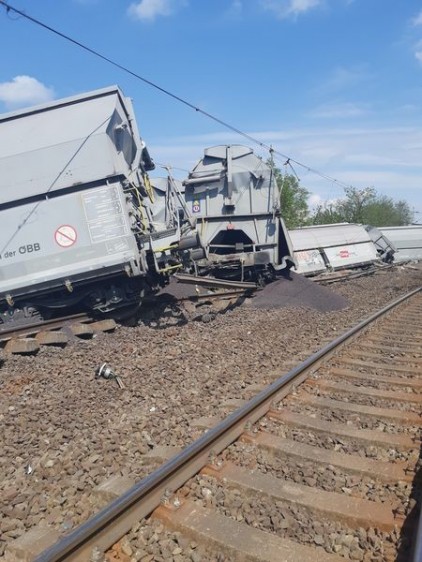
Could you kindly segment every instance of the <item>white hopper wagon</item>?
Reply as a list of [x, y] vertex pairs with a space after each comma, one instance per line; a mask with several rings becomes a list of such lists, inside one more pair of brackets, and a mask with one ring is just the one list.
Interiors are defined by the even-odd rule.
[[395, 247], [394, 260], [396, 263], [408, 261], [422, 261], [422, 225], [410, 225], [408, 226], [380, 227], [378, 229], [380, 233], [390, 241], [391, 245]]
[[315, 275], [319, 273], [353, 267], [367, 266], [379, 260], [376, 249], [369, 235], [363, 226], [358, 224], [338, 223], [339, 224], [321, 225], [301, 228], [289, 231], [293, 246], [295, 258], [298, 264], [297, 272], [307, 275]]

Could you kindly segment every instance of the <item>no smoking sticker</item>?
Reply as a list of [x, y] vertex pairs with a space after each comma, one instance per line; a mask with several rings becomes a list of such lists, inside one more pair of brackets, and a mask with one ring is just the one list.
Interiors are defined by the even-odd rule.
[[56, 243], [60, 246], [65, 248], [74, 245], [77, 239], [77, 235], [76, 231], [72, 226], [68, 225], [62, 225], [56, 230], [54, 235]]

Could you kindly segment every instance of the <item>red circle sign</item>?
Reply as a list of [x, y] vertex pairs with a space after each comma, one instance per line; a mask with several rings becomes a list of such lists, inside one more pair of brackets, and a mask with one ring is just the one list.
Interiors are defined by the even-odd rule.
[[60, 246], [65, 248], [74, 245], [77, 239], [77, 235], [76, 231], [72, 226], [68, 225], [61, 225], [55, 232], [54, 236], [56, 243]]

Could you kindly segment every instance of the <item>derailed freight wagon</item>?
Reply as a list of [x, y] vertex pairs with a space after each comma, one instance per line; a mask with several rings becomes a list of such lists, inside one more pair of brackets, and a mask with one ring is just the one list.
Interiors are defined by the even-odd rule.
[[[397, 248], [389, 238], [384, 234], [383, 234], [379, 228], [369, 225], [365, 225], [365, 228], [373, 242], [376, 249], [378, 255], [383, 262], [391, 264], [395, 259], [395, 255], [397, 252]], [[421, 241], [421, 249], [422, 247], [422, 239]]]
[[409, 226], [378, 227], [378, 231], [389, 241], [391, 246], [395, 248], [394, 257], [394, 261], [397, 263], [409, 261], [422, 261], [422, 225], [407, 225]]
[[[167, 273], [178, 267], [186, 256], [180, 245], [181, 231], [177, 209], [169, 206], [163, 223], [154, 218], [154, 194], [146, 172], [154, 167], [144, 142], [140, 139], [131, 101], [116, 86], [0, 116], [0, 322], [27, 320], [34, 316], [47, 315], [53, 309], [80, 305], [84, 308], [104, 313], [139, 303], [145, 291], [153, 291], [166, 280]], [[183, 242], [183, 248], [196, 245], [196, 235]]]
[[364, 226], [356, 224], [338, 223], [339, 224], [321, 225], [296, 229], [289, 231], [293, 245], [294, 255], [298, 265], [297, 272], [307, 275], [315, 275], [319, 273], [353, 267], [361, 267], [370, 265], [379, 260], [376, 249]]
[[280, 196], [273, 170], [248, 147], [237, 145], [223, 145], [205, 149], [203, 157], [194, 168], [184, 182], [187, 207], [192, 217], [196, 218], [198, 232], [207, 251], [207, 260], [197, 262], [197, 267], [200, 273], [211, 273], [216, 276], [241, 279], [272, 278], [275, 272], [292, 267], [294, 263], [289, 235], [282, 219], [282, 209], [280, 209]]

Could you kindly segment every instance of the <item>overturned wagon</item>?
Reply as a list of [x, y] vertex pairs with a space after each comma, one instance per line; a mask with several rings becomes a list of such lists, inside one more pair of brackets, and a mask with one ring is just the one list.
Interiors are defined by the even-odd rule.
[[192, 216], [197, 218], [197, 228], [208, 255], [208, 259], [197, 262], [198, 269], [203, 273], [211, 272], [218, 277], [229, 277], [243, 279], [265, 277], [272, 277], [276, 271], [291, 267], [294, 263], [289, 235], [282, 219], [279, 193], [273, 170], [248, 147], [236, 145], [230, 146], [217, 146], [205, 149], [203, 157], [194, 168], [184, 182], [187, 207]]
[[[181, 249], [181, 232], [177, 208], [170, 206], [164, 222], [155, 221], [154, 195], [147, 174], [154, 166], [144, 143], [139, 135], [131, 103], [116, 86], [0, 116], [0, 323], [28, 319], [49, 314], [51, 310], [76, 306], [103, 313], [138, 304], [145, 292], [154, 290], [166, 280], [168, 272], [179, 266], [186, 255]], [[197, 244], [194, 235], [183, 247]]]
[[297, 272], [307, 275], [315, 275], [323, 272], [356, 267], [368, 266], [379, 260], [378, 254], [371, 238], [363, 226], [358, 224], [338, 223], [339, 224], [321, 225], [290, 230], [290, 234], [294, 251], [294, 256], [297, 262]]
[[[409, 261], [418, 261], [422, 260], [422, 225], [406, 225], [408, 226], [379, 227], [378, 230], [383, 237], [388, 240], [389, 245], [394, 251], [394, 261], [397, 263]], [[377, 241], [377, 247], [381, 243]]]

